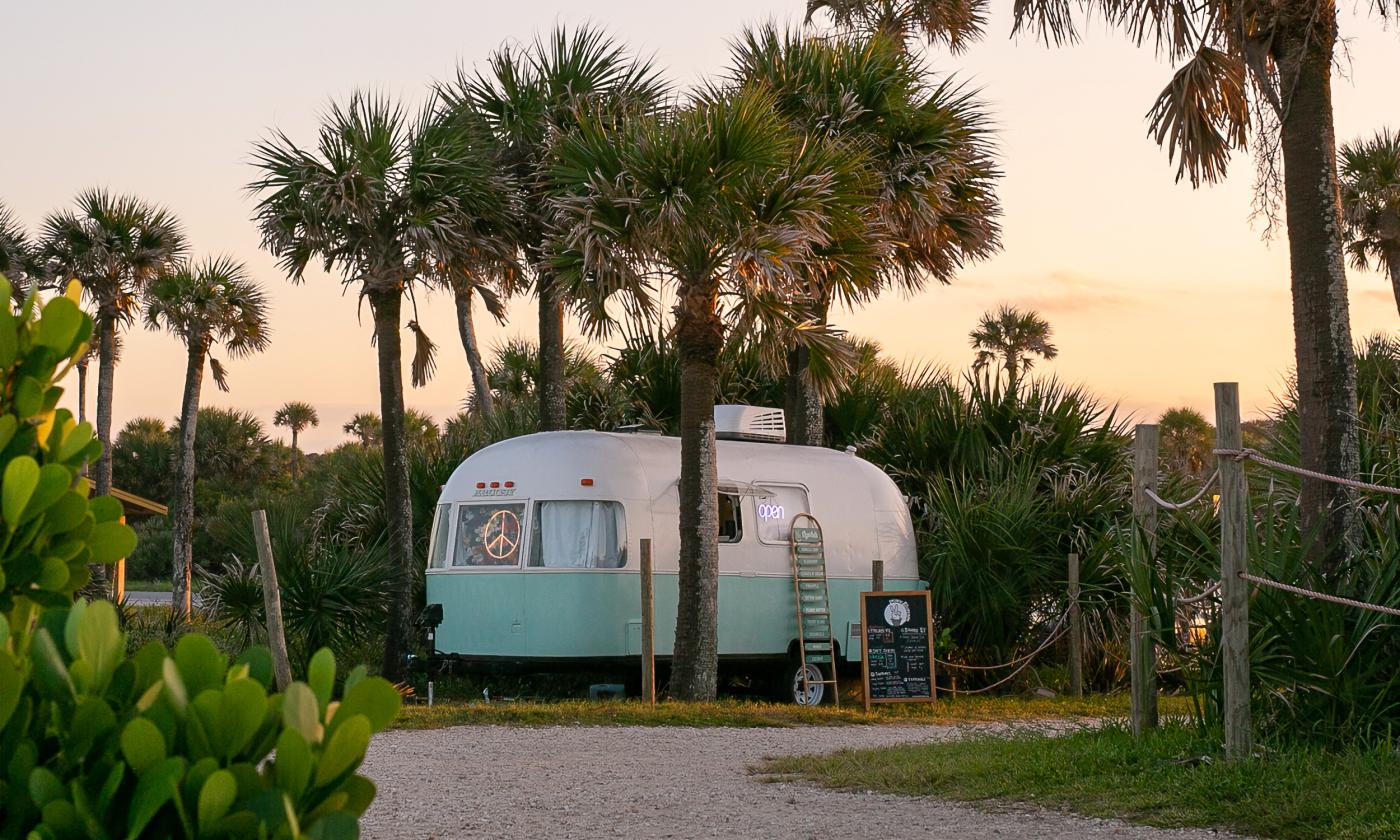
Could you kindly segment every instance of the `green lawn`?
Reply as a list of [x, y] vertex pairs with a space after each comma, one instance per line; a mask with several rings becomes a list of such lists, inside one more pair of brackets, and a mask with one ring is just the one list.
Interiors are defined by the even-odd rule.
[[173, 589], [173, 585], [169, 579], [154, 580], [134, 580], [128, 579], [125, 583], [126, 590], [131, 591], [146, 591], [169, 592]]
[[981, 736], [959, 742], [908, 746], [769, 760], [762, 769], [771, 775], [804, 777], [828, 786], [910, 795], [930, 795], [965, 801], [997, 800], [1068, 809], [1092, 816], [1117, 817], [1162, 827], [1217, 827], [1274, 838], [1400, 838], [1400, 757], [1394, 751], [1330, 753], [1308, 748], [1268, 751], [1253, 761], [1228, 765], [1219, 759], [1219, 746], [1185, 725], [1170, 725], [1137, 745], [1120, 724], [1109, 726], [1059, 737], [1025, 734], [1005, 738]]
[[[709, 703], [662, 702], [651, 708], [638, 700], [605, 701], [565, 700], [554, 702], [440, 702], [430, 708], [420, 703], [407, 704], [393, 725], [398, 728], [421, 729], [473, 724], [542, 725], [614, 725], [778, 727], [801, 725], [838, 725], [884, 723], [951, 723], [1023, 720], [1098, 718], [1126, 715], [1128, 703], [1127, 694], [1080, 698], [967, 697], [940, 700], [933, 704], [892, 704], [880, 706], [867, 715], [858, 704], [805, 708], [789, 704], [726, 700]], [[1163, 698], [1166, 709], [1174, 709], [1179, 702], [1174, 698]]]

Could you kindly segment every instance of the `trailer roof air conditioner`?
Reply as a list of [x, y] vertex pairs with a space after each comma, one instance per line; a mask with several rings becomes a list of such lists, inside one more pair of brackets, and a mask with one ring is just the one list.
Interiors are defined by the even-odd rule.
[[715, 405], [714, 410], [716, 437], [720, 439], [757, 441], [782, 443], [786, 441], [785, 419], [783, 410], [774, 408], [742, 405]]

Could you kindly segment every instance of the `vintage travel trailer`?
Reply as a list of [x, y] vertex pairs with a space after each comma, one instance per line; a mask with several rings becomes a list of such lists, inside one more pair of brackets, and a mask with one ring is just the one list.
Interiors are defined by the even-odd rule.
[[[443, 608], [435, 643], [438, 655], [478, 668], [550, 670], [565, 667], [636, 667], [642, 646], [638, 542], [652, 540], [655, 600], [655, 651], [662, 662], [672, 651], [677, 600], [680, 440], [652, 433], [569, 431], [533, 434], [496, 443], [466, 458], [444, 486], [434, 517], [426, 580], [427, 602]], [[797, 629], [790, 534], [793, 517], [808, 512], [822, 524], [835, 641], [840, 661], [860, 660], [858, 592], [870, 589], [873, 559], [883, 560], [887, 590], [919, 588], [914, 536], [908, 509], [894, 482], [876, 466], [848, 452], [784, 444], [782, 411], [744, 406], [717, 406], [719, 494], [719, 652], [722, 665], [771, 676], [799, 702], [821, 702], [822, 685], [803, 685], [796, 651]]]

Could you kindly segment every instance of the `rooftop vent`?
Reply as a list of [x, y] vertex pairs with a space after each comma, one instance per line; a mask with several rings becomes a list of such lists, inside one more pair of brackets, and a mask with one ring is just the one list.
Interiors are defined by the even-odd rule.
[[715, 405], [714, 410], [716, 437], [720, 439], [757, 441], [782, 443], [786, 441], [784, 410], [773, 408], [742, 405]]

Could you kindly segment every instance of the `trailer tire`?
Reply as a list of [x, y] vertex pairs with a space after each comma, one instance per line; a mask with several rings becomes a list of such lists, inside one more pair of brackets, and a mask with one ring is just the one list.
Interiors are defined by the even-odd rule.
[[[793, 703], [802, 706], [816, 706], [828, 701], [826, 685], [821, 683], [809, 683], [804, 693], [802, 682], [802, 663], [797, 657], [789, 658], [778, 674], [775, 684], [775, 694], [780, 701]], [[827, 679], [818, 666], [810, 664], [806, 666], [809, 680], [813, 679], [822, 680]]]

